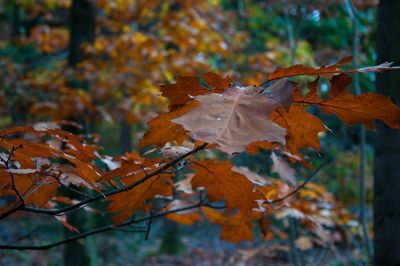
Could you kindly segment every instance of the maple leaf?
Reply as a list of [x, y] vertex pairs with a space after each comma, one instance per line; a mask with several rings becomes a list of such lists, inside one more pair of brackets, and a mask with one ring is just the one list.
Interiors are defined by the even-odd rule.
[[292, 83], [288, 81], [282, 80], [270, 86], [277, 87], [272, 91], [273, 95], [264, 95], [265, 89], [258, 87], [231, 87], [221, 94], [212, 93], [195, 97], [201, 103], [200, 107], [178, 118], [171, 121], [183, 125], [186, 130], [190, 131], [194, 139], [204, 141], [208, 143], [216, 143], [220, 149], [230, 154], [244, 151], [247, 145], [252, 142], [260, 140], [285, 143], [285, 129], [276, 124], [268, 118], [268, 114], [270, 113], [282, 104], [280, 100], [286, 101], [287, 97], [273, 97], [283, 90], [291, 94]]
[[324, 112], [334, 114], [345, 123], [349, 125], [360, 123], [369, 128], [375, 128], [375, 123], [373, 122], [377, 119], [381, 120], [389, 126], [393, 128], [400, 128], [400, 108], [391, 102], [391, 101], [388, 97], [374, 93], [364, 93], [358, 96], [347, 92], [344, 90], [351, 82], [351, 78], [345, 74], [341, 74], [333, 77], [331, 80], [332, 89], [328, 99], [324, 100], [318, 97], [317, 92], [317, 88], [318, 80], [317, 80], [309, 85], [310, 92], [304, 97], [302, 95], [300, 90], [294, 90], [293, 94], [295, 102], [315, 105], [321, 107]]
[[253, 184], [247, 177], [242, 174], [232, 170], [232, 164], [227, 161], [220, 162], [204, 161], [196, 161], [191, 165], [196, 172], [191, 181], [193, 188], [204, 187], [207, 189], [207, 194], [210, 201], [218, 201], [222, 200], [226, 202], [228, 211], [231, 211], [237, 208], [243, 213], [247, 215], [254, 215], [252, 209], [257, 207], [256, 200], [262, 198], [262, 194], [253, 191]]

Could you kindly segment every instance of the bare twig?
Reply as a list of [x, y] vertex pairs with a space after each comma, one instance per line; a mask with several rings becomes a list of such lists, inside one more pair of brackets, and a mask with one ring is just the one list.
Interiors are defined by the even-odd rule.
[[[142, 218], [135, 220], [130, 220], [119, 225], [109, 225], [91, 230], [84, 233], [77, 234], [73, 236], [64, 239], [50, 244], [40, 245], [0, 245], [0, 249], [9, 250], [46, 250], [55, 247], [90, 236], [105, 232], [112, 231], [136, 224], [156, 219], [165, 216], [169, 214], [197, 208], [203, 206], [207, 206], [213, 209], [214, 206], [207, 204], [202, 204], [201, 202], [188, 206], [176, 209], [170, 210], [155, 214], [151, 214]], [[215, 207], [217, 210], [222, 207]], [[142, 233], [142, 231], [139, 232]]]
[[281, 202], [292, 196], [297, 193], [307, 185], [312, 179], [321, 169], [324, 165], [325, 164], [321, 164], [314, 172], [310, 174], [303, 183], [286, 195], [280, 198], [272, 200], [269, 200], [265, 201], [265, 203], [272, 204], [276, 203]]

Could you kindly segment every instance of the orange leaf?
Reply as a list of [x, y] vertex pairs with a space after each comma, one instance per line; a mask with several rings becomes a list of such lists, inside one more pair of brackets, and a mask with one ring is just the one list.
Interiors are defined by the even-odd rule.
[[222, 230], [221, 233], [221, 239], [224, 240], [229, 241], [233, 243], [239, 243], [244, 240], [253, 241], [253, 226], [249, 217], [244, 216], [241, 212], [238, 212], [229, 217], [226, 217], [221, 213], [211, 208], [207, 207], [201, 207], [204, 214], [210, 222], [215, 223], [220, 225]]
[[194, 96], [209, 93], [210, 91], [202, 86], [200, 84], [199, 78], [194, 76], [180, 76], [176, 78], [177, 82], [172, 84], [162, 85], [159, 87], [162, 92], [162, 96], [166, 97], [170, 100], [169, 109], [171, 110], [175, 110], [181, 106], [184, 105], [191, 100], [193, 95]]
[[148, 122], [149, 129], [144, 136], [140, 142], [138, 147], [143, 147], [147, 146], [154, 145], [158, 147], [163, 147], [167, 142], [171, 141], [175, 141], [181, 144], [186, 138], [186, 134], [184, 129], [181, 125], [171, 122], [172, 119], [179, 117], [199, 106], [200, 106], [200, 102], [194, 101], [180, 108], [165, 114], [161, 114]]
[[399, 107], [392, 103], [388, 97], [374, 93], [364, 93], [358, 96], [344, 91], [345, 87], [349, 85], [351, 80], [346, 74], [341, 74], [331, 79], [332, 88], [334, 88], [330, 94], [330, 98], [324, 100], [318, 97], [316, 93], [316, 86], [315, 81], [310, 88], [310, 92], [304, 97], [302, 97], [299, 91], [294, 91], [293, 95], [296, 102], [320, 106], [325, 112], [334, 114], [339, 117], [342, 121], [349, 125], [360, 123], [369, 128], [375, 128], [375, 123], [373, 122], [377, 119], [381, 120], [389, 126], [393, 128], [400, 128], [400, 107]]
[[[157, 194], [168, 195], [172, 195], [172, 188], [170, 184], [167, 183], [171, 182], [169, 175], [165, 174], [160, 174], [159, 176], [154, 176], [130, 190], [116, 194], [110, 197], [111, 202], [108, 208], [108, 212], [117, 213], [113, 218], [113, 224], [119, 224], [129, 219], [136, 211], [145, 209], [145, 201], [154, 198]], [[140, 180], [145, 177], [145, 173], [141, 172], [136, 175], [123, 179], [126, 187]]]
[[278, 124], [282, 127], [287, 129], [286, 142], [286, 146], [291, 153], [298, 153], [298, 149], [307, 147], [311, 147], [318, 151], [320, 150], [320, 141], [318, 135], [319, 132], [326, 131], [326, 128], [321, 120], [317, 117], [307, 112], [303, 106], [296, 104], [290, 107], [289, 111], [286, 111], [285, 108], [280, 108], [275, 111], [269, 115], [270, 119]]
[[341, 73], [342, 71], [337, 69], [340, 67], [344, 64], [346, 64], [352, 61], [352, 57], [345, 57], [335, 64], [327, 66], [323, 66], [319, 68], [316, 68], [304, 66], [300, 64], [288, 67], [289, 68], [277, 68], [273, 73], [269, 75], [268, 80], [273, 80], [287, 77], [303, 75], [323, 75]]
[[202, 75], [207, 85], [208, 85], [215, 88], [214, 89], [213, 92], [222, 92], [231, 85], [232, 81], [229, 77], [225, 78], [224, 78], [219, 75], [215, 73], [209, 72], [205, 73], [202, 74]]
[[207, 189], [207, 195], [210, 201], [218, 201], [222, 200], [226, 203], [228, 211], [231, 211], [237, 208], [243, 213], [247, 215], [254, 215], [253, 208], [257, 208], [257, 204], [255, 200], [263, 198], [263, 195], [257, 192], [253, 192], [253, 183], [244, 175], [232, 170], [232, 164], [227, 161], [220, 162], [206, 161], [194, 161], [193, 166], [196, 172], [192, 179], [192, 184], [193, 188], [204, 187]]
[[305, 75], [311, 76], [316, 75], [329, 75], [345, 73], [357, 73], [380, 72], [391, 70], [400, 69], [400, 67], [391, 67], [392, 63], [386, 62], [379, 65], [357, 69], [343, 70], [338, 69], [343, 65], [352, 61], [352, 57], [345, 57], [335, 64], [327, 66], [323, 66], [319, 68], [308, 67], [300, 64], [288, 67], [289, 68], [280, 68], [276, 69], [273, 73], [269, 75], [268, 79], [269, 81], [282, 78]]

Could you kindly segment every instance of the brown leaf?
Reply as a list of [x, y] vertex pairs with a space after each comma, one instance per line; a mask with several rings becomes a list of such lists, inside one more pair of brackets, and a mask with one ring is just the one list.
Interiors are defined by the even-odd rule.
[[256, 141], [254, 142], [253, 142], [247, 146], [246, 151], [254, 155], [258, 154], [261, 148], [262, 149], [270, 150], [272, 149], [279, 146], [279, 144], [266, 141]]
[[208, 85], [215, 88], [214, 89], [213, 92], [222, 92], [226, 89], [231, 85], [232, 81], [229, 77], [225, 78], [224, 78], [219, 75], [215, 73], [209, 72], [206, 73], [203, 73], [202, 75], [207, 85]]
[[240, 212], [238, 212], [229, 217], [225, 217], [222, 213], [208, 207], [201, 207], [204, 214], [210, 222], [215, 223], [220, 225], [222, 230], [221, 233], [221, 239], [224, 240], [229, 241], [233, 243], [239, 243], [244, 240], [253, 241], [253, 226], [250, 219], [244, 215]]
[[358, 96], [344, 91], [345, 87], [349, 85], [350, 81], [349, 77], [344, 74], [332, 77], [331, 82], [333, 89], [329, 99], [325, 100], [318, 97], [316, 93], [316, 86], [310, 86], [311, 91], [304, 97], [301, 96], [300, 92], [295, 90], [293, 94], [296, 102], [310, 104], [320, 106], [325, 112], [335, 114], [344, 122], [349, 125], [360, 123], [369, 128], [375, 128], [375, 123], [373, 122], [377, 119], [381, 120], [389, 126], [393, 128], [400, 128], [400, 108], [391, 102], [391, 101], [388, 97], [374, 93], [364, 93]]
[[209, 90], [200, 85], [200, 81], [198, 77], [192, 76], [180, 76], [176, 78], [176, 83], [165, 85], [160, 85], [160, 89], [162, 92], [162, 96], [167, 97], [170, 102], [169, 106], [169, 110], [175, 110], [181, 106], [184, 105], [191, 100], [193, 96], [209, 93]]
[[293, 76], [306, 75], [324, 75], [331, 74], [342, 73], [342, 71], [337, 69], [340, 67], [344, 64], [346, 64], [352, 61], [352, 57], [345, 57], [335, 64], [318, 68], [309, 67], [298, 64], [298, 65], [291, 66], [287, 68], [277, 68], [273, 73], [269, 75], [268, 80], [272, 80], [289, 77]]
[[272, 171], [278, 173], [281, 179], [285, 182], [293, 186], [295, 185], [296, 181], [295, 171], [288, 162], [283, 159], [282, 157], [278, 157], [275, 153], [276, 152], [272, 152], [271, 157], [273, 163], [272, 167]]
[[[173, 213], [168, 214], [167, 217], [169, 219], [179, 223], [189, 225], [193, 225], [195, 222], [203, 220], [197, 209], [190, 209], [192, 210], [181, 211]], [[168, 209], [169, 210], [175, 210], [193, 205], [193, 203], [187, 201], [181, 200], [174, 200], [169, 204]]]
[[297, 85], [293, 82], [288, 81], [285, 79], [278, 79], [280, 80], [276, 80], [269, 82], [268, 81], [269, 86], [265, 88], [263, 93], [269, 97], [275, 100], [275, 102], [279, 103], [280, 104], [288, 110], [293, 101], [292, 94], [292, 92], [293, 88]]
[[[268, 114], [277, 108], [281, 104], [270, 97], [263, 95], [265, 89], [258, 87], [231, 87], [221, 94], [212, 93], [204, 96], [197, 96], [196, 99], [202, 103], [200, 107], [178, 118], [171, 120], [174, 122], [183, 125], [185, 129], [191, 132], [194, 139], [204, 141], [208, 143], [216, 143], [220, 149], [230, 154], [244, 151], [247, 145], [255, 141], [264, 140], [284, 143], [285, 130], [273, 122], [268, 118]], [[286, 86], [286, 82], [281, 84], [281, 86]]]
[[[129, 219], [136, 211], [141, 210], [145, 207], [145, 201], [154, 198], [157, 194], [166, 195], [172, 195], [172, 187], [168, 184], [170, 181], [170, 176], [166, 174], [161, 174], [157, 176], [154, 176], [130, 190], [116, 194], [110, 197], [111, 204], [108, 207], [108, 211], [116, 214], [113, 218], [113, 224], [119, 224]], [[124, 179], [123, 178], [126, 187], [142, 179], [146, 174], [142, 172]]]
[[275, 122], [282, 127], [287, 129], [286, 142], [286, 146], [291, 153], [298, 153], [298, 149], [307, 147], [311, 147], [318, 151], [320, 150], [320, 141], [318, 135], [319, 131], [320, 132], [326, 131], [326, 128], [322, 121], [317, 117], [308, 113], [303, 106], [295, 104], [290, 107], [289, 111], [287, 111], [283, 108], [280, 108], [269, 115], [270, 119]]
[[271, 80], [295, 76], [306, 75], [310, 76], [315, 75], [331, 75], [345, 73], [358, 73], [377, 72], [381, 72], [385, 71], [390, 70], [400, 69], [400, 67], [391, 67], [392, 63], [386, 62], [376, 66], [367, 67], [363, 68], [346, 70], [340, 70], [339, 68], [343, 65], [348, 63], [352, 61], [352, 57], [345, 57], [335, 64], [327, 66], [323, 66], [319, 68], [308, 67], [300, 64], [288, 67], [289, 68], [280, 68], [276, 69], [273, 73], [269, 75], [268, 79]]
[[207, 189], [207, 195], [210, 201], [218, 201], [222, 200], [225, 201], [228, 211], [232, 211], [237, 208], [243, 213], [247, 215], [254, 215], [252, 209], [257, 208], [257, 204], [255, 200], [263, 198], [263, 195], [257, 192], [253, 192], [253, 185], [246, 176], [232, 170], [232, 164], [227, 161], [220, 162], [206, 161], [194, 161], [193, 166], [196, 173], [192, 180], [192, 184], [193, 188], [204, 187]]
[[149, 129], [144, 136], [140, 142], [138, 147], [142, 147], [154, 145], [158, 147], [163, 147], [167, 142], [174, 141], [181, 143], [186, 139], [186, 134], [184, 129], [181, 125], [171, 122], [172, 119], [179, 117], [199, 106], [200, 106], [200, 102], [194, 101], [180, 108], [165, 114], [161, 114], [148, 122]]

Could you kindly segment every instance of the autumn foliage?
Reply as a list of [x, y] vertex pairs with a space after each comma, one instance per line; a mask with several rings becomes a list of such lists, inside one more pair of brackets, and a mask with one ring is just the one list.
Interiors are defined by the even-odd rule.
[[[387, 97], [373, 93], [364, 93], [357, 96], [345, 90], [351, 82], [350, 73], [376, 72], [394, 69], [387, 64], [367, 68], [344, 70], [342, 66], [350, 61], [346, 57], [336, 64], [319, 68], [313, 68], [297, 65], [287, 68], [279, 68], [267, 77], [268, 81], [262, 86], [249, 85], [245, 86], [237, 85], [235, 80], [213, 73], [205, 73], [200, 76], [182, 76], [176, 78], [176, 83], [161, 85], [162, 96], [168, 99], [168, 112], [160, 114], [148, 121], [148, 131], [140, 141], [141, 153], [132, 152], [113, 157], [101, 155], [101, 147], [93, 144], [92, 140], [62, 130], [65, 126], [74, 127], [80, 126], [70, 122], [37, 123], [31, 126], [15, 127], [0, 131], [0, 195], [3, 203], [0, 210], [0, 219], [31, 213], [53, 216], [71, 230], [76, 231], [76, 237], [70, 241], [89, 235], [146, 222], [149, 230], [152, 221], [163, 216], [179, 223], [190, 225], [198, 221], [207, 220], [222, 227], [221, 238], [236, 243], [246, 239], [252, 241], [256, 226], [260, 228], [264, 238], [269, 239], [278, 232], [271, 230], [271, 217], [278, 219], [292, 217], [297, 219], [314, 233], [320, 243], [339, 240], [334, 237], [335, 228], [350, 221], [351, 217], [329, 193], [311, 180], [323, 165], [312, 165], [301, 152], [308, 149], [320, 152], [319, 133], [328, 130], [321, 119], [307, 111], [311, 105], [320, 108], [323, 112], [334, 115], [347, 125], [362, 124], [371, 129], [375, 127], [375, 120], [380, 120], [392, 128], [400, 128], [400, 109]], [[71, 224], [66, 220], [66, 214], [81, 208], [112, 219], [112, 226], [97, 229], [92, 232], [79, 232], [79, 225]], [[239, 154], [247, 152], [256, 154], [265, 149], [271, 161], [271, 176], [263, 176], [245, 167], [235, 166], [231, 161]], [[44, 246], [1, 246], [2, 248], [43, 249], [65, 243], [62, 241]], [[329, 94], [323, 95], [319, 89], [320, 77], [328, 78], [330, 83]], [[296, 82], [287, 78], [300, 75], [313, 76], [314, 80], [305, 85], [304, 81]], [[76, 197], [67, 197], [61, 193], [62, 189], [75, 191]], [[105, 203], [106, 208], [97, 208], [89, 205], [95, 202]], [[143, 43], [151, 41], [143, 36]]]

